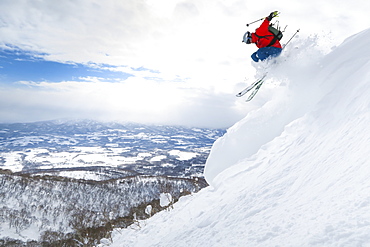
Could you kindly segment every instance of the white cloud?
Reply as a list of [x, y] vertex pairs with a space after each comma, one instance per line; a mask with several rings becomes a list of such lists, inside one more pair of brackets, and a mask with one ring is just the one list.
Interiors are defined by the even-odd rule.
[[211, 127], [225, 127], [242, 117], [241, 113], [231, 109], [234, 102], [229, 94], [216, 94], [212, 91], [189, 88], [184, 83], [162, 82], [155, 82], [133, 77], [124, 81], [115, 83], [102, 81], [98, 78], [86, 78], [85, 82], [64, 81], [59, 83], [43, 82], [39, 83], [31, 82], [21, 82], [22, 86], [17, 89], [6, 87], [0, 89], [0, 119], [6, 119], [12, 122], [18, 122], [66, 118], [83, 118], [114, 121], [132, 121], [136, 122]]

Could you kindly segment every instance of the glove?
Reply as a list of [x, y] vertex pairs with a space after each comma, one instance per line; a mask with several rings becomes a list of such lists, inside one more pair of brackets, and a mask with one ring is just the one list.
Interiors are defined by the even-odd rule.
[[277, 17], [279, 13], [277, 12], [279, 11], [273, 11], [275, 12], [271, 12], [269, 16], [267, 18], [269, 22], [270, 20], [271, 22], [272, 18]]

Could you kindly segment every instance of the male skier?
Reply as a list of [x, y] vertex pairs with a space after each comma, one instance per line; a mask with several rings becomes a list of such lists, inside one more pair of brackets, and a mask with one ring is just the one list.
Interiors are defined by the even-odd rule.
[[254, 33], [247, 32], [247, 34], [244, 38], [243, 42], [247, 44], [255, 43], [258, 48], [259, 48], [256, 52], [251, 55], [252, 59], [256, 62], [262, 61], [266, 59], [279, 56], [282, 51], [282, 47], [279, 41], [269, 30], [270, 21], [278, 15], [278, 11], [274, 11], [266, 18], [260, 26]]

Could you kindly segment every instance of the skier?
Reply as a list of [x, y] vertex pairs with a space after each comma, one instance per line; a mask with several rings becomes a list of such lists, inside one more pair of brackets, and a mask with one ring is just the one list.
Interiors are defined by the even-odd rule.
[[262, 61], [270, 58], [279, 56], [282, 51], [282, 47], [278, 39], [268, 30], [271, 20], [278, 15], [278, 11], [274, 11], [267, 17], [265, 19], [258, 29], [253, 33], [247, 32], [243, 41], [247, 44], [255, 43], [258, 48], [259, 48], [256, 52], [251, 55], [251, 58], [256, 62]]

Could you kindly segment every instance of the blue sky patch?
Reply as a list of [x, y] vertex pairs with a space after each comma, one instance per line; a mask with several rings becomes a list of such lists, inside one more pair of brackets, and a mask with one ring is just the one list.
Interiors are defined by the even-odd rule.
[[[116, 79], [124, 80], [133, 75], [127, 73], [111, 71], [107, 69], [102, 69], [96, 68], [97, 66], [92, 67], [82, 64], [70, 64], [44, 60], [42, 57], [43, 54], [36, 54], [20, 50], [12, 50], [0, 50], [0, 83], [10, 84], [19, 81], [36, 81], [34, 82], [45, 81], [56, 82], [72, 80], [76, 81], [80, 81], [79, 77], [99, 77], [109, 81], [110, 80], [118, 80]], [[102, 65], [102, 67], [108, 68], [112, 68], [112, 65]]]

